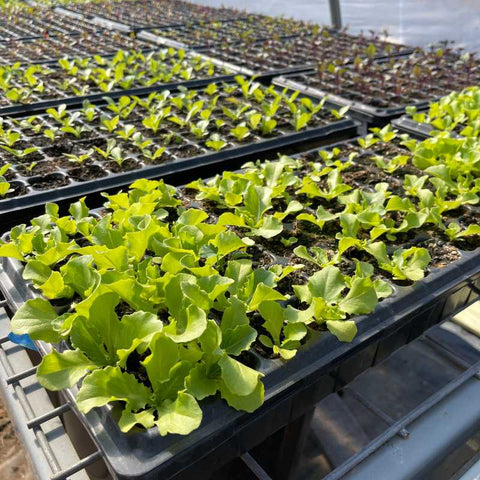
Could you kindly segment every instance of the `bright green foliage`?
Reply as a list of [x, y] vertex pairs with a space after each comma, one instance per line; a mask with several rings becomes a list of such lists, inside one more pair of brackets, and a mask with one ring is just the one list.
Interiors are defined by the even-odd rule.
[[145, 87], [214, 76], [225, 73], [211, 62], [197, 55], [186, 55], [185, 51], [172, 48], [166, 48], [151, 52], [118, 50], [111, 58], [96, 56], [84, 58], [62, 58], [54, 68], [38, 64], [19, 69], [17, 64], [0, 66], [0, 89], [11, 104], [31, 103], [46, 96], [50, 98], [58, 96], [58, 91], [63, 92], [63, 96], [82, 96], [94, 93]]
[[[249, 348], [258, 334], [249, 324], [247, 314], [266, 299], [285, 298], [274, 290], [275, 274], [265, 270], [262, 275], [250, 268], [242, 273], [242, 285], [238, 280], [236, 262], [229, 257], [245, 251], [252, 242], [240, 238], [223, 225], [207, 223], [208, 215], [199, 209], [179, 209], [174, 189], [160, 182], [140, 180], [133, 184], [129, 192], [107, 196], [110, 212], [99, 219], [91, 216], [82, 201], [70, 206], [71, 217], [59, 217], [56, 205], [48, 205], [45, 215], [32, 221], [33, 228], [12, 232], [13, 243], [1, 245], [1, 254], [26, 259], [24, 274], [48, 299], [80, 297], [69, 311], [59, 316], [48, 301], [41, 298], [30, 300], [18, 310], [12, 322], [14, 331], [28, 333], [35, 339], [53, 343], [68, 338], [74, 350], [59, 353], [54, 350], [44, 358], [38, 370], [39, 379], [48, 389], [57, 390], [73, 386], [83, 378], [77, 399], [79, 407], [84, 412], [117, 400], [126, 402], [121, 422], [122, 429], [128, 430], [138, 423], [151, 427], [153, 411], [161, 435], [169, 433], [187, 434], [201, 423], [201, 409], [196, 401], [219, 392], [233, 407], [250, 411], [262, 404], [263, 398], [260, 373], [244, 365], [234, 358]], [[135, 375], [142, 365], [152, 386], [144, 386]], [[167, 210], [179, 212], [177, 220], [168, 224], [162, 221]], [[79, 232], [89, 244], [80, 247], [70, 238]], [[214, 311], [222, 312], [225, 320], [219, 327], [212, 317]], [[119, 309], [133, 309], [134, 313], [118, 314]]]
[[[9, 192], [10, 186], [3, 170], [9, 164], [31, 172], [45, 153], [45, 140], [74, 142], [75, 148], [62, 156], [72, 165], [52, 165], [52, 170], [76, 168], [83, 174], [83, 167], [99, 161], [115, 172], [142, 167], [140, 160], [148, 165], [171, 161], [174, 157], [181, 158], [196, 157], [207, 151], [211, 154], [239, 147], [238, 143], [255, 143], [260, 138], [272, 138], [284, 134], [281, 126], [288, 122], [295, 124], [297, 130], [317, 128], [332, 119], [321, 101], [317, 103], [309, 99], [299, 97], [299, 93], [265, 86], [255, 80], [237, 76], [234, 82], [227, 84], [212, 84], [197, 90], [181, 86], [173, 91], [166, 89], [153, 91], [147, 96], [104, 97], [105, 105], [95, 105], [85, 100], [80, 108], [67, 108], [66, 103], [47, 109], [44, 114], [22, 119], [7, 118], [0, 123], [0, 200]], [[111, 80], [100, 83], [107, 92], [117, 88], [126, 71], [122, 66], [128, 62], [136, 72], [130, 78], [141, 83], [149, 76], [141, 74], [145, 63], [161, 70], [167, 68], [161, 60], [154, 60], [159, 54], [166, 63], [180, 53], [171, 49], [148, 54], [120, 52], [110, 61], [95, 56], [96, 68], [86, 59], [60, 60], [62, 67], [75, 80], [77, 74], [85, 76], [88, 86], [95, 82], [94, 78], [107, 76]], [[108, 137], [94, 145], [87, 140], [97, 130]], [[278, 218], [267, 220], [266, 229], [272, 232], [279, 229]], [[181, 61], [197, 62], [200, 57], [182, 55]], [[25, 135], [30, 137], [28, 148], [19, 148]], [[70, 86], [78, 84], [74, 80]], [[261, 226], [251, 225], [255, 229]]]
[[[0, 255], [24, 262], [23, 276], [44, 296], [30, 300], [18, 310], [11, 323], [14, 333], [28, 333], [33, 339], [55, 344], [66, 340], [72, 349], [46, 355], [37, 371], [41, 384], [54, 391], [79, 384], [77, 402], [83, 412], [113, 402], [123, 402], [119, 425], [124, 432], [138, 425], [148, 428], [156, 426], [161, 434], [187, 434], [201, 424], [201, 400], [217, 395], [234, 408], [250, 412], [262, 405], [264, 394], [261, 372], [244, 363], [244, 352], [253, 349], [283, 360], [291, 359], [308, 339], [309, 329], [326, 330], [345, 343], [353, 339], [357, 330], [355, 317], [371, 313], [380, 301], [393, 293], [392, 282], [416, 282], [424, 277], [436, 252], [428, 243], [412, 244], [418, 233], [427, 231], [435, 238], [478, 245], [479, 225], [451, 215], [457, 208], [478, 204], [479, 172], [478, 140], [438, 137], [416, 143], [385, 127], [364, 140], [364, 156], [337, 148], [312, 159], [282, 157], [276, 162], [248, 163], [241, 172], [225, 172], [205, 182], [198, 180], [179, 190], [160, 181], [139, 179], [126, 191], [107, 195], [102, 215], [91, 215], [83, 199], [71, 205], [68, 215], [62, 217], [56, 204], [47, 204], [45, 214], [11, 230], [9, 241], [0, 243]], [[370, 187], [356, 186], [349, 174], [363, 165], [387, 175]], [[185, 91], [175, 102], [193, 117], [200, 113]], [[263, 90], [240, 80], [241, 95], [260, 96]], [[69, 306], [59, 314], [50, 301], [64, 298]], [[395, 151], [378, 161], [377, 149], [388, 146]], [[63, 116], [61, 107], [51, 115]], [[304, 109], [316, 108], [304, 102]], [[202, 209], [193, 206], [203, 201]]]
[[480, 134], [480, 87], [474, 86], [466, 89], [460, 92], [453, 92], [430, 105], [430, 110], [426, 113], [417, 113], [415, 107], [407, 108], [407, 112], [412, 116], [413, 120], [430, 125], [434, 128], [433, 134], [440, 135], [444, 135], [444, 132], [452, 132], [467, 137], [473, 137], [478, 138]]
[[6, 179], [4, 175], [9, 169], [11, 165], [10, 164], [6, 164], [0, 167], [0, 197], [4, 197], [8, 192], [10, 189], [10, 184]]

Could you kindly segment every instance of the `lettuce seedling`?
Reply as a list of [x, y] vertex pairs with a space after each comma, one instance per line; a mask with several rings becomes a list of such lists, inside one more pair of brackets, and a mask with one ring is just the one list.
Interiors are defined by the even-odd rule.
[[295, 201], [290, 202], [284, 212], [276, 212], [272, 215], [266, 215], [267, 211], [272, 209], [272, 197], [273, 191], [271, 188], [250, 184], [244, 193], [243, 206], [235, 206], [235, 213], [223, 213], [219, 218], [219, 223], [223, 225], [232, 225], [245, 228], [249, 230], [249, 235], [258, 236], [265, 238], [271, 238], [280, 234], [283, 230], [283, 225], [282, 221], [289, 215], [301, 210], [303, 207], [299, 202]]
[[259, 336], [259, 341], [265, 346], [272, 349], [274, 354], [280, 355], [283, 359], [287, 360], [293, 358], [307, 333], [307, 329], [305, 324], [299, 322], [295, 323], [287, 323], [287, 311], [279, 303], [271, 301], [264, 301], [259, 306], [259, 312], [264, 320], [263, 326], [269, 335], [263, 334]]
[[66, 104], [62, 104], [57, 107], [57, 109], [51, 108], [47, 109], [46, 112], [48, 116], [52, 118], [58, 122], [63, 124], [63, 119], [67, 114], [66, 108]]
[[205, 145], [210, 148], [218, 152], [219, 151], [224, 148], [227, 144], [220, 136], [220, 135], [215, 133], [211, 135], [210, 139], [205, 142]]
[[122, 130], [116, 130], [115, 133], [117, 135], [121, 138], [126, 141], [130, 140], [136, 132], [136, 130], [135, 125], [131, 124], [126, 124]]
[[323, 249], [319, 247], [310, 247], [308, 250], [306, 246], [302, 245], [295, 248], [293, 251], [296, 256], [304, 260], [306, 260], [321, 268], [325, 268], [325, 267], [339, 263], [341, 259], [341, 253], [339, 252], [335, 255], [330, 258], [327, 252]]
[[142, 155], [146, 158], [152, 162], [153, 162], [161, 158], [166, 150], [166, 147], [159, 147], [153, 151], [146, 149], [142, 150]]
[[0, 167], [0, 197], [4, 197], [8, 192], [10, 189], [10, 183], [6, 180], [5, 175], [11, 166], [12, 165], [8, 163]]
[[247, 138], [250, 134], [250, 129], [243, 123], [238, 125], [234, 128], [230, 130], [230, 133], [235, 136], [235, 138], [239, 141], [241, 141]]
[[307, 176], [302, 179], [302, 187], [297, 192], [297, 194], [304, 194], [311, 198], [319, 197], [329, 201], [334, 200], [342, 194], [352, 189], [352, 187], [343, 183], [341, 173], [337, 168], [328, 173], [326, 183], [328, 190], [321, 188], [318, 184], [318, 177], [314, 176]]
[[169, 116], [171, 111], [171, 107], [166, 107], [159, 110], [147, 117], [142, 120], [142, 124], [148, 129], [153, 131], [153, 133], [157, 133], [160, 128], [163, 121]]
[[391, 257], [388, 256], [385, 243], [381, 242], [375, 242], [366, 246], [365, 250], [373, 256], [377, 261], [380, 268], [392, 274], [393, 278], [397, 280], [404, 280], [417, 281], [424, 278], [426, 268], [429, 264], [431, 260], [430, 254], [425, 248], [411, 247], [407, 249], [396, 249]]
[[0, 148], [6, 151], [17, 158], [18, 159], [22, 159], [33, 153], [37, 152], [38, 151], [38, 147], [31, 147], [21, 150], [14, 149], [4, 145], [0, 145]]
[[444, 231], [450, 240], [455, 240], [466, 237], [476, 235], [480, 235], [480, 225], [473, 224], [464, 229], [456, 222], [451, 222], [448, 226]]
[[4, 129], [0, 127], [0, 143], [1, 143], [8, 147], [12, 148], [16, 142], [17, 143], [20, 139], [22, 135], [18, 132], [12, 131], [10, 128], [8, 131], [4, 131]]
[[117, 127], [120, 119], [118, 115], [111, 118], [109, 118], [105, 116], [101, 118], [101, 122], [102, 126], [100, 128], [106, 129], [109, 133], [113, 133]]
[[330, 332], [336, 336], [340, 341], [351, 341], [356, 333], [357, 329], [354, 321], [344, 319], [349, 315], [356, 315], [372, 313], [377, 304], [379, 298], [387, 292], [383, 291], [379, 296], [375, 288], [383, 289], [383, 285], [375, 285], [370, 276], [360, 270], [352, 277], [344, 276], [336, 266], [327, 266], [313, 275], [305, 285], [294, 285], [295, 292], [300, 301], [309, 305], [308, 310], [298, 310], [290, 306], [287, 307], [286, 316], [287, 320], [295, 323], [299, 322], [308, 324], [313, 320], [320, 324], [325, 323]]
[[194, 134], [197, 139], [201, 139], [209, 134], [209, 127], [210, 123], [209, 120], [201, 120], [195, 124], [191, 124], [190, 127], [190, 131]]
[[89, 159], [90, 159], [94, 152], [94, 149], [90, 149], [83, 154], [78, 155], [72, 154], [68, 154], [64, 153], [63, 155], [68, 158], [69, 161], [76, 164], [80, 165], [82, 164]]

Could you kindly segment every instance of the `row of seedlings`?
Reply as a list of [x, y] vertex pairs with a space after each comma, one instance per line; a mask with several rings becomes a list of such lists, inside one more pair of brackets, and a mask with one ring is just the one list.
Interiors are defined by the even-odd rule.
[[357, 123], [344, 117], [345, 113], [324, 108], [324, 101], [317, 102], [302, 96], [298, 92], [263, 86], [258, 82], [236, 76], [233, 83], [210, 84], [202, 89], [187, 89], [180, 85], [175, 91], [163, 90], [142, 96], [123, 96], [118, 99], [105, 97], [106, 105], [95, 105], [85, 100], [81, 108], [66, 109], [65, 104], [47, 109], [43, 114], [3, 119], [0, 130], [0, 159], [3, 179], [0, 204], [6, 214], [13, 208], [33, 205], [75, 194], [97, 191], [105, 184], [104, 188], [124, 185], [135, 178], [183, 171], [204, 164], [214, 164], [241, 158], [245, 155], [297, 146], [301, 140], [321, 142], [333, 137], [347, 138], [356, 132]]
[[416, 107], [408, 107], [406, 109], [408, 116], [403, 116], [395, 122], [402, 130], [410, 132], [415, 135], [427, 136], [439, 134], [443, 135], [447, 131], [449, 135], [479, 138], [480, 134], [480, 87], [474, 86], [466, 89], [460, 92], [453, 92], [437, 101], [430, 104], [428, 111], [424, 112], [419, 112]]
[[[333, 358], [331, 334], [343, 342], [350, 342], [366, 323], [376, 331], [381, 323], [398, 317], [411, 295], [420, 292], [419, 303], [438, 294], [435, 288], [444, 268], [451, 288], [451, 275], [468, 275], [477, 268], [480, 227], [478, 181], [480, 169], [472, 154], [478, 151], [478, 139], [433, 138], [418, 142], [386, 127], [362, 139], [323, 151], [262, 163], [250, 163], [240, 172], [226, 172], [208, 181], [198, 180], [178, 189], [158, 181], [139, 179], [126, 191], [106, 196], [105, 207], [92, 214], [83, 199], [71, 205], [68, 216], [60, 215], [57, 205], [47, 204], [45, 214], [13, 229], [0, 246], [5, 266], [34, 287], [12, 319], [12, 330], [39, 341], [44, 357], [36, 373], [42, 385], [51, 390], [72, 389], [87, 423], [101, 414], [110, 441], [118, 447], [125, 442], [98, 408], [111, 404], [110, 412], [123, 432], [132, 431], [134, 445], [151, 445], [136, 458], [141, 476], [169, 461], [161, 450], [181, 451], [187, 447], [171, 434], [187, 435], [200, 428], [189, 444], [202, 441], [229, 428], [238, 418], [233, 410], [252, 412], [261, 406], [269, 388], [278, 393], [300, 381], [302, 369], [310, 369], [325, 357]], [[123, 468], [116, 455], [106, 455], [114, 468]], [[376, 308], [378, 315], [374, 326], [367, 320]], [[139, 428], [158, 430], [159, 436]], [[224, 401], [233, 409], [226, 414]]]
[[206, 21], [202, 22], [192, 21], [180, 26], [145, 31], [139, 32], [139, 37], [162, 44], [180, 45], [192, 49], [202, 49], [218, 45], [236, 43], [247, 40], [251, 41], [274, 38], [282, 39], [298, 35], [307, 35], [317, 28], [315, 25], [289, 19], [266, 17], [260, 17], [251, 15], [246, 18], [225, 22]]
[[125, 25], [134, 30], [156, 27], [165, 27], [176, 26], [188, 23], [195, 19], [199, 21], [229, 21], [245, 16], [244, 12], [234, 9], [222, 7], [218, 8], [206, 6], [178, 0], [154, 0], [126, 1], [120, 2], [108, 0], [79, 3], [72, 3], [67, 5], [68, 9], [87, 18], [103, 19]]
[[69, 19], [67, 23], [65, 19], [58, 15], [51, 9], [39, 6], [28, 6], [22, 3], [13, 3], [13, 6], [8, 5], [0, 11], [0, 42], [10, 42], [14, 40], [42, 38], [70, 35], [77, 36], [83, 33], [94, 33], [99, 30], [89, 22], [81, 19]]
[[201, 50], [202, 54], [219, 60], [256, 74], [288, 69], [295, 70], [310, 69], [314, 66], [327, 61], [340, 65], [353, 62], [357, 57], [375, 58], [393, 56], [403, 53], [407, 53], [412, 50], [403, 45], [388, 42], [377, 34], [366, 35], [362, 34], [356, 35], [349, 34], [345, 29], [341, 31], [334, 31], [325, 27], [314, 26], [311, 33], [283, 39], [273, 37], [263, 40], [255, 40], [248, 38], [236, 43], [228, 42], [218, 43], [214, 46]]
[[228, 71], [197, 55], [189, 55], [185, 51], [171, 48], [157, 48], [153, 51], [131, 50], [120, 50], [108, 57], [97, 55], [90, 57], [61, 58], [55, 64], [34, 64], [21, 66], [17, 64], [0, 66], [0, 89], [4, 95], [0, 100], [0, 114], [2, 107], [59, 100], [72, 97], [106, 94], [110, 96], [120, 91], [144, 88], [154, 88], [162, 84], [176, 84], [226, 75]]
[[115, 31], [102, 30], [97, 32], [84, 32], [77, 36], [66, 35], [52, 36], [22, 40], [14, 40], [7, 42], [0, 42], [0, 65], [11, 65], [45, 63], [55, 63], [65, 57], [89, 57], [95, 55], [105, 56], [113, 54], [119, 50], [143, 50], [151, 48], [151, 45], [143, 41]]
[[449, 93], [454, 89], [458, 90], [480, 83], [480, 65], [475, 55], [468, 53], [463, 54], [448, 47], [442, 48], [432, 47], [427, 50], [418, 49], [410, 55], [381, 59], [356, 57], [354, 62], [343, 65], [332, 62], [319, 63], [314, 71], [280, 77], [274, 83], [291, 86], [318, 97], [329, 95], [330, 99], [341, 105], [350, 105], [352, 110], [358, 117], [373, 123], [383, 123], [405, 112], [407, 106], [427, 107], [429, 102]]

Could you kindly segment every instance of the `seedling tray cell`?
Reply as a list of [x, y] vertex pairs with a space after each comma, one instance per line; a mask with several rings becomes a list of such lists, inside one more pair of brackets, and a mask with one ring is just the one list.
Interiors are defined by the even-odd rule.
[[291, 72], [311, 69], [314, 65], [324, 62], [334, 62], [350, 63], [357, 57], [370, 56], [376, 58], [382, 58], [412, 52], [411, 48], [406, 46], [383, 41], [376, 36], [351, 35], [344, 31], [336, 31], [324, 28], [316, 35], [308, 35], [285, 39], [272, 38], [259, 41], [244, 41], [232, 44], [221, 44], [201, 51], [208, 57], [216, 58], [254, 73], [277, 72], [278, 75]]
[[415, 106], [419, 110], [427, 108], [429, 102], [449, 93], [454, 89], [460, 89], [480, 83], [480, 66], [474, 55], [466, 58], [446, 50], [442, 55], [432, 52], [416, 52], [410, 55], [380, 60], [367, 60], [330, 69], [328, 65], [322, 66], [321, 70], [308, 73], [294, 74], [279, 78], [273, 83], [298, 89], [318, 98], [328, 95], [329, 100], [343, 106], [348, 105], [354, 117], [373, 124], [383, 124], [405, 113], [406, 106]]
[[[199, 170], [209, 168], [211, 173], [218, 169], [238, 167], [246, 158], [255, 159], [270, 152], [299, 150], [356, 135], [359, 124], [349, 119], [336, 120], [326, 108], [313, 115], [308, 125], [296, 131], [289, 122], [290, 114], [285, 105], [278, 110], [278, 123], [269, 134], [263, 134], [257, 129], [242, 131], [243, 139], [236, 138], [230, 130], [249, 122], [248, 112], [257, 105], [253, 97], [248, 100], [242, 97], [239, 87], [232, 84], [219, 87], [212, 86], [191, 93], [205, 107], [212, 100], [212, 121], [198, 125], [199, 117], [192, 125], [199, 130], [194, 133], [185, 121], [187, 113], [172, 104], [162, 117], [149, 111], [151, 105], [162, 104], [164, 98], [182, 98], [182, 92], [155, 91], [137, 100], [124, 96], [110, 106], [94, 105], [80, 109], [62, 111], [62, 107], [50, 114], [4, 120], [3, 129], [22, 134], [22, 142], [13, 144], [14, 149], [37, 146], [38, 150], [19, 159], [7, 150], [0, 151], [0, 162], [13, 165], [5, 175], [12, 189], [0, 203], [2, 221], [16, 221], [15, 215], [27, 207], [33, 209], [49, 201], [66, 201], [74, 197], [126, 185], [137, 178], [171, 177], [185, 174], [196, 175]], [[113, 140], [123, 156], [117, 163], [108, 153], [108, 142]], [[56, 130], [71, 117], [76, 134]], [[44, 131], [54, 132], [55, 143], [45, 136]], [[159, 123], [145, 126], [146, 117]], [[230, 118], [224, 112], [227, 107], [233, 110], [226, 110], [234, 117]], [[141, 135], [134, 143], [133, 133]], [[120, 112], [127, 112], [128, 116], [121, 118]], [[124, 138], [113, 132], [123, 132]], [[78, 160], [70, 161], [67, 154]], [[57, 121], [52, 115], [62, 116]], [[104, 155], [94, 149], [99, 147]], [[166, 118], [170, 116], [175, 118], [171, 121]], [[155, 153], [157, 157], [146, 157]], [[93, 119], [88, 121], [86, 115]]]
[[[257, 445], [268, 436], [296, 419], [312, 408], [315, 403], [336, 388], [327, 375], [334, 374], [348, 380], [360, 372], [359, 364], [366, 368], [375, 362], [375, 352], [396, 344], [392, 340], [399, 331], [402, 339], [397, 345], [418, 334], [447, 315], [478, 298], [480, 294], [474, 285], [480, 280], [478, 242], [476, 248], [470, 251], [457, 248], [457, 255], [443, 263], [437, 263], [429, 269], [427, 277], [410, 286], [389, 282], [393, 289], [393, 295], [379, 303], [372, 314], [355, 317], [358, 332], [352, 343], [341, 343], [332, 335], [321, 329], [309, 329], [307, 342], [299, 350], [296, 356], [287, 362], [261, 355], [258, 349], [249, 349], [250, 364], [266, 375], [263, 379], [266, 393], [264, 405], [252, 414], [244, 414], [227, 407], [225, 403], [215, 398], [202, 401], [203, 419], [202, 425], [186, 437], [172, 436], [162, 437], [153, 429], [122, 434], [116, 422], [117, 408], [97, 408], [84, 415], [77, 413], [102, 451], [114, 475], [121, 479], [142, 478], [190, 478], [200, 471], [204, 474]], [[22, 279], [22, 265], [16, 260], [4, 259], [0, 282], [10, 306], [15, 312], [27, 299], [36, 297], [39, 293]], [[393, 152], [406, 150], [398, 144], [388, 147], [378, 142], [371, 151], [365, 152], [353, 143], [337, 145], [343, 152], [340, 159], [355, 151], [359, 154], [351, 167], [365, 167], [370, 156], [389, 148]], [[274, 263], [283, 263], [274, 241], [260, 242], [256, 241], [271, 260], [262, 264], [265, 268]], [[179, 189], [178, 196], [186, 208], [198, 208], [191, 186]], [[300, 156], [307, 161], [315, 160], [318, 151], [312, 151]], [[48, 353], [50, 346], [42, 342], [37, 342], [42, 355]], [[206, 210], [214, 219], [217, 214], [214, 206], [205, 204]], [[76, 389], [67, 389], [66, 394], [73, 405]], [[370, 186], [364, 182], [363, 187], [367, 193]], [[352, 176], [348, 181], [353, 185], [356, 180]]]

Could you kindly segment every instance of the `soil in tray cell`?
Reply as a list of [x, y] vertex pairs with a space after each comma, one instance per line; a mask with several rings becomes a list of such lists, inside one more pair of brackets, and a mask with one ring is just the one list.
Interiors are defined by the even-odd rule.
[[44, 191], [53, 190], [66, 185], [70, 183], [68, 179], [64, 176], [60, 174], [51, 174], [40, 177], [36, 177], [28, 181], [33, 190], [38, 191]]
[[75, 167], [68, 170], [66, 172], [71, 179], [78, 182], [82, 182], [102, 178], [107, 176], [108, 172], [101, 167], [97, 165], [86, 165], [79, 167]]

